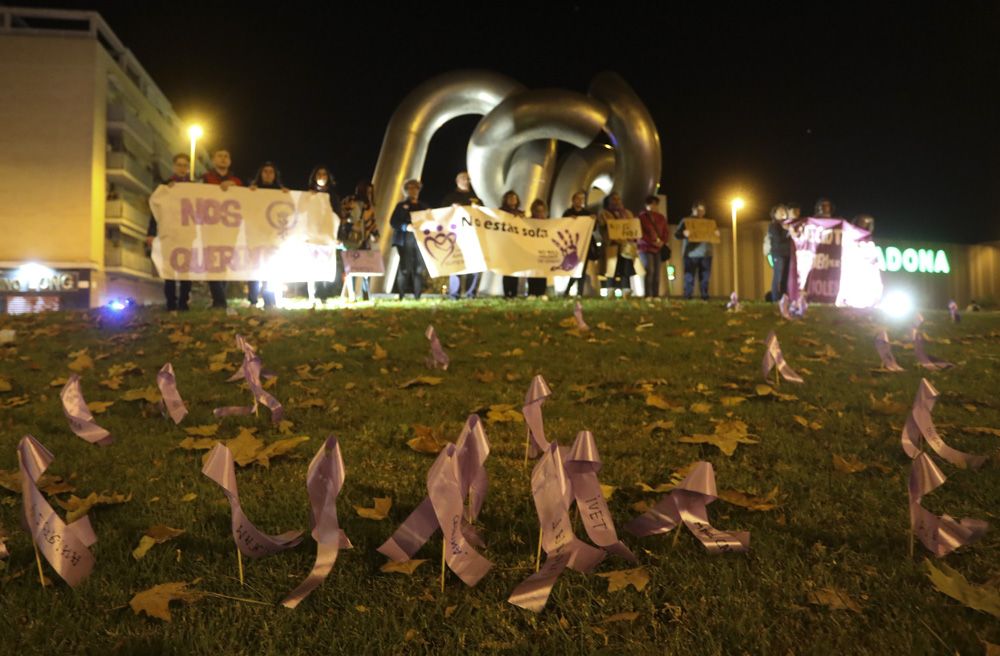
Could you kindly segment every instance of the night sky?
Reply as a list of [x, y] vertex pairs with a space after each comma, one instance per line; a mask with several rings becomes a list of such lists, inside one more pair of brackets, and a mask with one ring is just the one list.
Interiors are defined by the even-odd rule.
[[[275, 159], [288, 186], [302, 188], [313, 164], [330, 163], [343, 193], [372, 174], [387, 123], [397, 103], [416, 85], [435, 74], [459, 68], [487, 68], [510, 75], [530, 88], [561, 87], [585, 92], [592, 75], [605, 69], [619, 72], [645, 101], [659, 129], [663, 150], [662, 186], [668, 196], [670, 221], [677, 222], [696, 198], [707, 200], [710, 216], [726, 218], [726, 201], [738, 190], [750, 201], [744, 216], [763, 219], [772, 203], [795, 201], [808, 213], [818, 196], [831, 197], [841, 217], [872, 213], [880, 236], [969, 242], [1000, 238], [1000, 3], [970, 2], [938, 3], [924, 7], [797, 3], [781, 9], [757, 2], [672, 8], [667, 4], [583, 3], [485, 4], [386, 3], [357, 0], [313, 5], [228, 3], [50, 2], [31, 5], [98, 10], [172, 102], [180, 117], [201, 119], [215, 144], [230, 147], [238, 175], [250, 176], [264, 159]], [[433, 140], [424, 174], [425, 198], [435, 204], [450, 187], [456, 171], [464, 168], [465, 145], [478, 117], [464, 117], [447, 124]]]

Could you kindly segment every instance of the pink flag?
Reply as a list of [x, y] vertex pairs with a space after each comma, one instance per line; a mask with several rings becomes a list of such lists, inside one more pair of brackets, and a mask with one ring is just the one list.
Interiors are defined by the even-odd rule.
[[580, 431], [565, 458], [564, 466], [570, 482], [580, 515], [587, 533], [593, 543], [612, 554], [618, 555], [634, 563], [638, 562], [631, 550], [618, 538], [610, 510], [603, 495], [597, 474], [603, 466], [591, 431]]
[[915, 458], [911, 467], [909, 483], [909, 500], [911, 524], [911, 530], [936, 557], [942, 557], [963, 546], [968, 545], [982, 537], [988, 529], [988, 523], [982, 520], [970, 519], [956, 520], [945, 513], [940, 517], [922, 507], [921, 501], [924, 496], [942, 485], [947, 480], [945, 476], [926, 453], [922, 452]]
[[953, 363], [931, 356], [926, 353], [925, 345], [926, 341], [918, 325], [911, 330], [911, 337], [914, 348], [914, 353], [918, 363], [925, 368], [933, 371], [938, 370], [942, 370], [954, 367]]
[[257, 529], [244, 513], [241, 508], [235, 475], [235, 467], [232, 455], [229, 448], [218, 442], [209, 454], [208, 459], [201, 472], [222, 487], [223, 491], [231, 506], [231, 523], [232, 535], [240, 552], [245, 556], [252, 558], [259, 558], [273, 554], [295, 546], [302, 541], [302, 531], [291, 531], [275, 536], [268, 535]]
[[515, 588], [508, 600], [512, 604], [537, 613], [543, 609], [560, 574], [567, 567], [583, 573], [590, 573], [606, 556], [605, 552], [586, 544], [575, 536], [565, 500], [568, 483], [560, 457], [557, 442], [551, 442], [532, 472], [532, 494], [542, 530], [542, 546], [546, 553], [546, 559], [544, 565]]
[[97, 540], [87, 515], [67, 525], [58, 515], [37, 487], [37, 482], [53, 459], [52, 454], [32, 436], [26, 435], [20, 442], [17, 450], [22, 487], [24, 522], [40, 552], [56, 572], [70, 587], [74, 587], [88, 577], [94, 566], [95, 560], [89, 549]]
[[157, 384], [163, 398], [163, 403], [168, 414], [175, 424], [179, 424], [188, 413], [184, 403], [179, 394], [177, 389], [175, 376], [172, 364], [168, 362], [161, 369], [157, 375]]
[[443, 349], [440, 341], [433, 326], [429, 325], [424, 333], [430, 344], [430, 354], [426, 362], [427, 366], [431, 368], [439, 368], [443, 370], [447, 370], [449, 365], [450, 359], [446, 352]]
[[922, 442], [925, 441], [940, 457], [959, 468], [976, 470], [986, 462], [986, 456], [978, 456], [959, 451], [947, 445], [936, 429], [930, 414], [940, 394], [927, 379], [922, 379], [909, 415], [903, 429], [901, 439], [903, 450], [909, 457], [914, 458], [922, 451]]
[[68, 420], [71, 430], [77, 435], [90, 443], [105, 446], [110, 445], [113, 441], [111, 434], [106, 430], [97, 425], [83, 397], [80, 382], [80, 377], [76, 374], [72, 374], [60, 392], [60, 396], [64, 413]]
[[893, 372], [900, 372], [905, 370], [896, 361], [892, 352], [891, 344], [888, 337], [887, 332], [883, 330], [875, 336], [875, 347], [881, 359], [881, 365], [883, 369]]
[[589, 331], [590, 329], [588, 325], [584, 320], [582, 306], [580, 302], [576, 300], [574, 310], [574, 318], [576, 322], [576, 328], [581, 331]]
[[[470, 524], [477, 518], [488, 490], [488, 478], [484, 465], [490, 450], [480, 417], [471, 414], [455, 447], [458, 464], [459, 491], [462, 499], [468, 499], [469, 504], [465, 514], [461, 518], [460, 525], [464, 538], [473, 545], [484, 546]], [[423, 545], [441, 527], [433, 499], [428, 495], [396, 530], [390, 538], [378, 548], [379, 552], [396, 562], [402, 562], [411, 559]], [[439, 505], [443, 508], [454, 502], [446, 497], [439, 497]], [[428, 486], [432, 485], [431, 474], [445, 476], [432, 468], [428, 475]], [[435, 479], [433, 483], [443, 486], [435, 489], [446, 489], [450, 484]]]
[[306, 482], [311, 509], [312, 537], [317, 543], [317, 556], [312, 570], [306, 579], [281, 602], [286, 608], [294, 608], [326, 579], [334, 565], [340, 550], [353, 547], [343, 530], [339, 528], [336, 506], [337, 497], [343, 486], [345, 471], [338, 441], [331, 434], [320, 448], [309, 465]]
[[803, 379], [789, 366], [785, 360], [774, 331], [770, 331], [765, 343], [766, 348], [762, 365], [762, 375], [766, 381], [768, 375], [775, 366], [780, 375], [790, 382], [803, 383]]
[[542, 375], [536, 375], [533, 379], [526, 395], [522, 411], [526, 422], [530, 457], [534, 457], [548, 449], [549, 443], [545, 438], [542, 415], [542, 404], [551, 395], [551, 391]]
[[233, 406], [217, 408], [213, 411], [214, 416], [218, 417], [255, 414], [259, 405], [263, 405], [270, 410], [272, 423], [279, 424], [283, 416], [283, 407], [274, 396], [263, 389], [261, 361], [258, 357], [244, 362], [242, 369], [248, 386], [253, 396], [253, 406]]
[[951, 319], [954, 323], [959, 323], [961, 320], [961, 316], [959, 312], [958, 304], [952, 299], [948, 304], [948, 308]]
[[672, 491], [660, 499], [651, 510], [631, 521], [624, 529], [639, 537], [667, 533], [683, 522], [710, 553], [742, 552], [749, 549], [750, 532], [738, 531], [722, 531], [710, 525], [707, 515], [707, 505], [717, 499], [714, 469], [709, 462], [699, 462], [687, 477]]
[[726, 306], [726, 310], [729, 311], [739, 312], [742, 309], [740, 304], [738, 295], [736, 291], [731, 293], [729, 301]]
[[787, 320], [792, 320], [795, 318], [791, 315], [790, 308], [790, 304], [791, 302], [789, 296], [784, 293], [778, 303], [779, 312], [782, 317]]

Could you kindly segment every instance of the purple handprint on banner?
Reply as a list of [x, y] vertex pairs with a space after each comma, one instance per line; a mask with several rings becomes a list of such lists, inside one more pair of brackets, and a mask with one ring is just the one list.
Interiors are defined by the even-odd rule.
[[438, 225], [433, 233], [430, 229], [423, 229], [424, 239], [424, 245], [428, 253], [437, 261], [444, 263], [454, 252], [456, 247], [457, 235], [455, 231], [458, 226], [451, 224], [449, 232], [445, 233], [443, 226]]
[[574, 234], [560, 231], [552, 242], [559, 250], [563, 256], [563, 260], [559, 265], [551, 267], [552, 271], [558, 270], [567, 271], [571, 271], [579, 265], [580, 261], [578, 252], [578, 248], [580, 237], [579, 233]]

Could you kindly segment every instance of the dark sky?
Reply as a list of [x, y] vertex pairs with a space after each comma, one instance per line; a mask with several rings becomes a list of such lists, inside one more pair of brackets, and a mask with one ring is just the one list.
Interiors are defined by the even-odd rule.
[[[313, 163], [329, 162], [343, 191], [373, 172], [387, 121], [399, 101], [421, 81], [454, 68], [487, 68], [510, 75], [530, 88], [559, 87], [585, 91], [592, 76], [603, 69], [618, 71], [645, 101], [659, 129], [663, 150], [662, 184], [669, 198], [671, 221], [677, 221], [696, 197], [708, 201], [710, 215], [725, 218], [725, 202], [737, 188], [751, 201], [745, 215], [763, 219], [772, 203], [792, 200], [808, 210], [819, 195], [831, 197], [843, 217], [872, 213], [882, 236], [958, 241], [1000, 240], [1000, 3], [974, 2], [863, 4], [801, 2], [782, 7], [762, 2], [681, 4], [606, 2], [595, 5], [539, 1], [528, 5], [468, 2], [451, 6], [425, 2], [395, 3], [349, 0], [332, 3], [252, 5], [248, 3], [48, 2], [43, 5], [98, 10], [167, 95], [182, 118], [200, 117], [211, 132], [213, 142], [231, 147], [237, 173], [248, 177], [263, 159], [276, 159], [288, 186], [302, 186]], [[465, 144], [478, 119], [469, 117], [447, 124], [433, 141], [424, 174], [426, 199], [437, 202], [464, 163]]]

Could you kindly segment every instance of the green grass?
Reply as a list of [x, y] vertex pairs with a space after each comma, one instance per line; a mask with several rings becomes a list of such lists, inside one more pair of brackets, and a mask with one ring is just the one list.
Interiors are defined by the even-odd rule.
[[[740, 315], [726, 314], [718, 304], [588, 300], [583, 307], [597, 344], [568, 334], [558, 323], [571, 314], [571, 303], [562, 301], [385, 303], [340, 311], [226, 315], [198, 311], [178, 317], [147, 309], [122, 326], [79, 313], [8, 319], [18, 333], [16, 349], [5, 350], [0, 373], [14, 388], [1, 396], [29, 395], [29, 404], [0, 410], [0, 469], [16, 469], [17, 440], [30, 432], [55, 454], [49, 472], [71, 478], [80, 497], [94, 490], [133, 493], [130, 503], [92, 509], [97, 565], [90, 579], [72, 591], [45, 567], [55, 586], [40, 589], [30, 542], [19, 528], [20, 497], [0, 489], [0, 524], [10, 535], [11, 556], [0, 573], [0, 653], [135, 653], [262, 654], [503, 652], [582, 653], [982, 653], [981, 639], [1000, 644], [998, 620], [960, 605], [933, 589], [922, 570], [923, 547], [908, 557], [907, 460], [898, 441], [904, 417], [873, 414], [868, 394], [889, 394], [908, 407], [922, 375], [909, 352], [895, 348], [906, 373], [873, 376], [875, 325], [831, 308], [813, 307], [804, 322], [779, 323], [771, 306], [751, 305]], [[520, 405], [532, 375], [543, 373], [554, 391], [544, 408], [546, 435], [568, 445], [580, 429], [593, 430], [605, 464], [600, 481], [618, 487], [610, 503], [618, 529], [637, 513], [631, 505], [657, 499], [636, 486], [666, 482], [671, 472], [699, 458], [714, 463], [719, 488], [764, 493], [779, 485], [781, 506], [757, 513], [718, 500], [708, 508], [714, 527], [751, 531], [750, 553], [712, 556], [688, 533], [639, 539], [623, 535], [652, 577], [645, 591], [608, 592], [605, 579], [566, 571], [542, 614], [537, 616], [505, 602], [511, 590], [531, 572], [538, 530], [524, 461], [524, 423], [489, 423], [491, 488], [480, 519], [494, 568], [476, 588], [468, 589], [452, 574], [442, 595], [438, 589], [439, 536], [417, 555], [430, 560], [411, 577], [378, 572], [385, 559], [375, 550], [425, 495], [425, 474], [434, 458], [409, 450], [401, 424], [442, 425], [453, 440], [469, 412], [495, 402]], [[280, 378], [272, 391], [286, 406], [294, 434], [312, 437], [292, 456], [237, 471], [241, 496], [250, 520], [269, 533], [309, 528], [304, 478], [308, 461], [329, 432], [339, 436], [347, 471], [338, 514], [355, 548], [342, 553], [328, 581], [293, 612], [276, 605], [310, 571], [315, 543], [246, 565], [247, 586], [239, 587], [227, 505], [219, 487], [200, 474], [202, 453], [177, 449], [185, 426], [214, 423], [213, 407], [247, 403], [248, 393], [208, 368], [210, 356], [232, 347], [235, 333], [245, 334]], [[1000, 484], [997, 437], [962, 433], [961, 426], [1000, 426], [997, 398], [1000, 316], [967, 314], [958, 326], [932, 311], [927, 324], [931, 353], [960, 363], [954, 370], [927, 375], [943, 394], [933, 417], [950, 444], [966, 451], [995, 454], [978, 473], [941, 465], [950, 480], [924, 502], [934, 512], [996, 521]], [[116, 400], [97, 420], [116, 437], [110, 448], [89, 445], [70, 433], [51, 379], [68, 375], [68, 352], [87, 347], [97, 364], [82, 377], [87, 401]], [[133, 614], [127, 604], [132, 595], [160, 582], [198, 580], [196, 589], [265, 601], [266, 606], [215, 598], [172, 607], [172, 624]], [[754, 396], [764, 336], [775, 327], [792, 368], [809, 370], [804, 386], [781, 385], [801, 399], [790, 403]], [[177, 428], [147, 403], [117, 400], [124, 390], [153, 384], [158, 367], [171, 360], [191, 416]], [[981, 542], [947, 557], [947, 562], [978, 584], [1000, 576], [1000, 534], [995, 527]], [[707, 432], [729, 411], [761, 439], [726, 458], [713, 446], [678, 443], [676, 437]], [[399, 389], [399, 383], [426, 373], [424, 327], [433, 322], [453, 361], [440, 386]], [[710, 402], [711, 415], [648, 408], [634, 383], [662, 378], [655, 392], [677, 403]], [[136, 562], [130, 554], [145, 529], [160, 522], [187, 531]], [[807, 593], [826, 586], [842, 590], [861, 605], [861, 613], [810, 605]], [[221, 420], [220, 438], [233, 437], [242, 425], [256, 425], [265, 442], [280, 437], [265, 415]], [[115, 392], [98, 385], [110, 366], [130, 360], [143, 368]], [[359, 519], [353, 505], [370, 506], [375, 495], [393, 497], [389, 520]], [[832, 453], [890, 466], [851, 475], [833, 470]], [[294, 367], [335, 361], [344, 367], [302, 382]], [[378, 341], [388, 352], [387, 360], [373, 361], [371, 349], [351, 346], [360, 340]], [[657, 419], [674, 419], [675, 430], [647, 435], [641, 428]], [[317, 397], [336, 407], [297, 409], [293, 400]], [[741, 393], [750, 400], [734, 408], [722, 408], [718, 398]], [[182, 348], [167, 338], [179, 328], [195, 339]], [[633, 622], [601, 622], [626, 610], [640, 613]], [[823, 424], [814, 432], [792, 421], [794, 413]], [[811, 359], [828, 345], [838, 353], [826, 363]], [[599, 571], [623, 569], [626, 563], [608, 558]], [[596, 384], [584, 401], [571, 385]], [[495, 372], [496, 383], [478, 382], [475, 372]], [[524, 356], [502, 356], [518, 347]]]

